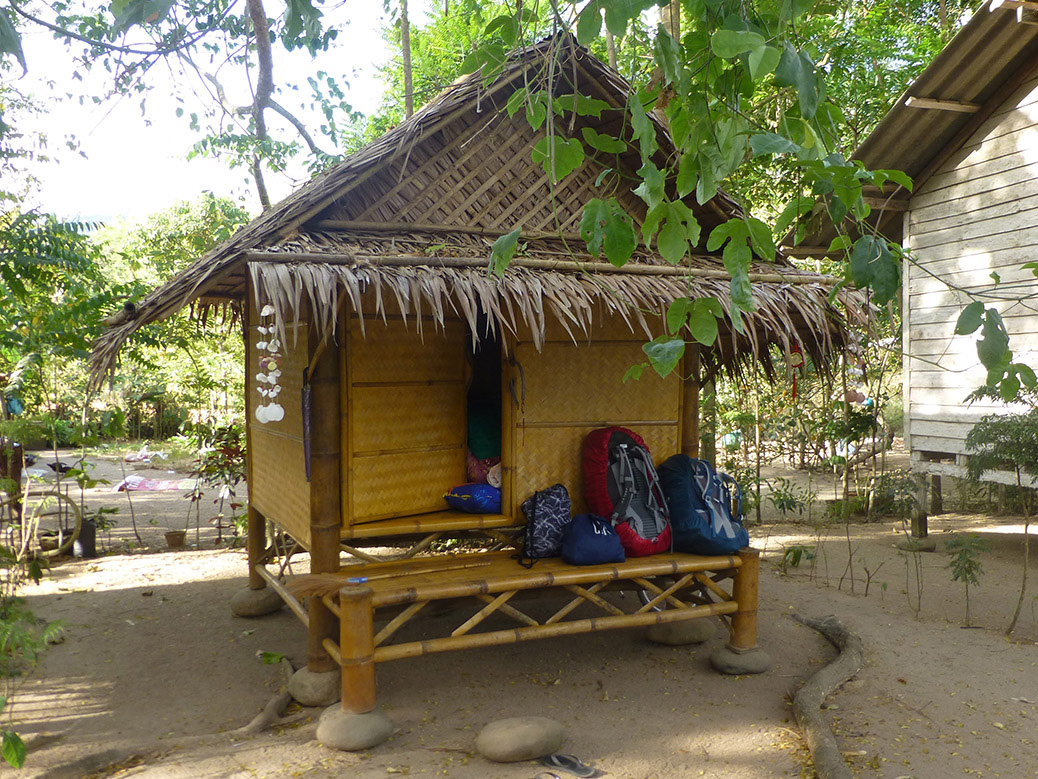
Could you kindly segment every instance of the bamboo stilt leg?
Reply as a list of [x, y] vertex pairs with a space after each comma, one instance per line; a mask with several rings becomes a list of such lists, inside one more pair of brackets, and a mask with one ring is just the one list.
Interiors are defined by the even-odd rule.
[[354, 714], [363, 714], [375, 710], [375, 677], [372, 590], [364, 585], [347, 585], [340, 590], [339, 597], [341, 615], [339, 643], [342, 666], [341, 671], [342, 690], [341, 705], [345, 711]]
[[732, 619], [730, 648], [739, 651], [751, 650], [757, 647], [757, 622], [759, 551], [751, 548], [744, 548], [737, 553], [742, 562], [735, 575], [733, 583], [733, 596], [739, 606]]
[[266, 519], [261, 513], [250, 505], [248, 509], [248, 523], [247, 548], [249, 575], [249, 589], [258, 590], [266, 587], [266, 582], [256, 570], [258, 566], [262, 565], [266, 555]]

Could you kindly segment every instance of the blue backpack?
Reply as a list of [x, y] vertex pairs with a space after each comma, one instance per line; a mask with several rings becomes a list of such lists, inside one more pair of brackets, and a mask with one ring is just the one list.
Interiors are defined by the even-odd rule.
[[739, 485], [729, 475], [716, 472], [709, 462], [677, 453], [665, 461], [658, 469], [661, 485], [670, 513], [675, 551], [709, 555], [730, 554], [749, 545], [748, 534], [742, 524], [742, 500]]

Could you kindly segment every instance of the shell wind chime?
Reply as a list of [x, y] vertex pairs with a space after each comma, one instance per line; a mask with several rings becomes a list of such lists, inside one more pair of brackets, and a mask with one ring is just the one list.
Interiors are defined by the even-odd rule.
[[255, 420], [262, 424], [281, 421], [285, 415], [284, 407], [277, 401], [282, 388], [279, 381], [282, 372], [280, 368], [282, 358], [280, 341], [277, 337], [276, 328], [272, 320], [275, 308], [268, 304], [260, 310], [261, 324], [257, 329], [258, 337], [255, 346], [258, 353], [258, 372], [255, 376], [258, 392], [262, 400], [255, 408]]

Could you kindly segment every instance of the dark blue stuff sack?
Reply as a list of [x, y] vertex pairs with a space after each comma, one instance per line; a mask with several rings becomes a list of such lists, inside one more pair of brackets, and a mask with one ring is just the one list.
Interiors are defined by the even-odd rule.
[[501, 493], [500, 489], [484, 483], [464, 484], [453, 488], [444, 494], [444, 498], [450, 507], [456, 510], [476, 514], [499, 514], [501, 510]]
[[526, 567], [532, 567], [536, 559], [559, 556], [561, 552], [563, 530], [571, 522], [571, 501], [565, 486], [558, 483], [544, 490], [535, 492], [533, 496], [522, 503], [521, 509], [526, 519], [526, 526], [523, 549], [518, 556], [520, 563]]
[[669, 509], [673, 533], [674, 551], [708, 555], [730, 554], [749, 545], [749, 536], [742, 524], [742, 510], [741, 491], [737, 483], [728, 475], [716, 472], [710, 463], [682, 454], [676, 454], [666, 460], [658, 469], [661, 486]]
[[564, 561], [573, 565], [590, 565], [625, 562], [626, 556], [619, 536], [609, 520], [593, 514], [579, 514], [565, 528], [563, 532], [561, 555]]

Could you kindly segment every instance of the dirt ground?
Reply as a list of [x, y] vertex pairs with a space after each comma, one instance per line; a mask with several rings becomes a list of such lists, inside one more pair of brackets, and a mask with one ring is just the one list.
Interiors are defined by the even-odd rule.
[[[250, 721], [283, 684], [282, 668], [259, 661], [261, 651], [284, 653], [296, 668], [305, 663], [305, 631], [288, 609], [265, 618], [233, 618], [227, 602], [245, 583], [246, 560], [242, 549], [214, 548], [214, 529], [191, 530], [186, 551], [166, 551], [163, 532], [184, 526], [188, 505], [181, 491], [131, 494], [142, 545], [133, 536], [127, 495], [101, 486], [88, 494], [90, 505], [119, 506], [118, 526], [104, 542], [111, 551], [94, 560], [66, 560], [24, 595], [40, 617], [65, 623], [66, 639], [47, 650], [37, 670], [14, 692], [13, 724], [30, 745], [26, 767], [12, 775], [32, 777], [383, 777], [396, 775], [515, 779], [537, 775], [535, 763], [491, 764], [474, 753], [474, 737], [488, 721], [519, 715], [546, 715], [565, 724], [566, 749], [611, 776], [641, 779], [680, 777], [751, 779], [811, 776], [805, 745], [792, 718], [790, 700], [803, 681], [835, 655], [821, 636], [794, 621], [791, 614], [836, 615], [863, 640], [868, 661], [859, 674], [829, 699], [829, 708], [840, 745], [857, 777], [935, 779], [958, 775], [1018, 778], [1038, 775], [1038, 589], [1029, 584], [1013, 641], [1003, 637], [1019, 593], [1023, 554], [1022, 519], [950, 513], [930, 519], [938, 551], [917, 556], [922, 586], [915, 579], [917, 557], [894, 548], [903, 531], [897, 521], [821, 526], [767, 522], [750, 533], [762, 556], [758, 638], [773, 660], [772, 670], [760, 676], [726, 677], [712, 671], [707, 658], [722, 636], [696, 648], [649, 645], [640, 630], [625, 630], [397, 661], [378, 667], [379, 701], [398, 729], [388, 742], [364, 754], [326, 750], [314, 739], [318, 709], [291, 708], [285, 725], [249, 738], [227, 735]], [[964, 629], [964, 590], [947, 571], [946, 539], [970, 531], [990, 540], [980, 586], [969, 591], [973, 629]], [[783, 550], [795, 544], [815, 547], [814, 558], [782, 569]], [[94, 458], [97, 474], [118, 482], [120, 464]], [[139, 465], [125, 467], [150, 478], [171, 479], [178, 475]]]

